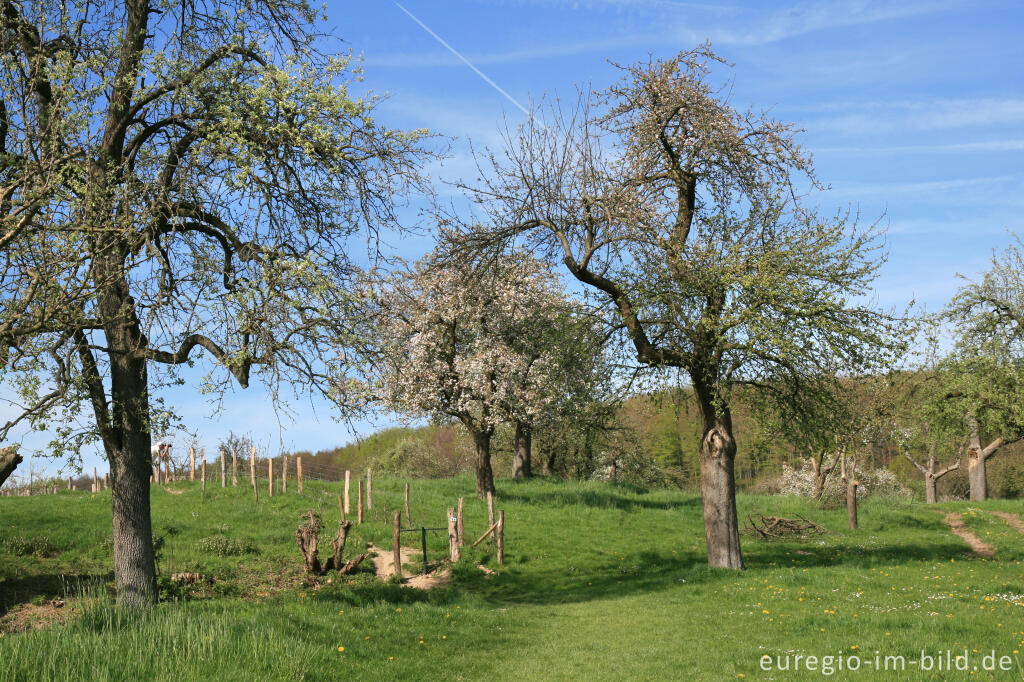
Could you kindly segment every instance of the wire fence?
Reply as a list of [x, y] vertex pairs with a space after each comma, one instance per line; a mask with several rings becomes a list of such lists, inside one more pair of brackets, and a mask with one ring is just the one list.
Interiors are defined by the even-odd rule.
[[[352, 480], [365, 476], [367, 469], [351, 469], [316, 460], [316, 456], [282, 455], [275, 457], [235, 455], [234, 462], [230, 453], [206, 461], [206, 478], [208, 486], [220, 482], [223, 459], [224, 485], [250, 485], [253, 477], [259, 481], [268, 481], [271, 476], [284, 487], [286, 478], [297, 483], [300, 466], [302, 479], [334, 482], [343, 481], [347, 471]], [[10, 478], [0, 490], [1, 496], [21, 496], [55, 494], [64, 491], [96, 492], [110, 488], [110, 474], [94, 468], [92, 475], [85, 473], [72, 476]], [[153, 461], [151, 483], [162, 484], [186, 480], [201, 481], [203, 455], [202, 451], [195, 453], [193, 467], [191, 458], [185, 461]]]

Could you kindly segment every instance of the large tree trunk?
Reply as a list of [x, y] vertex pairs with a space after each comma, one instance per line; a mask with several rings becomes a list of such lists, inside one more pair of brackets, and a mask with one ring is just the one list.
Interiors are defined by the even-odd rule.
[[736, 451], [736, 444], [732, 430], [731, 413], [723, 395], [717, 395], [709, 388], [714, 383], [698, 379], [711, 374], [691, 371], [694, 392], [697, 399], [703, 426], [703, 433], [699, 453], [700, 481], [708, 560], [708, 566], [735, 569], [744, 569], [739, 539], [738, 513], [736, 508], [734, 467]]
[[156, 573], [152, 537], [149, 476], [150, 472], [150, 433], [148, 427], [148, 391], [145, 361], [111, 358], [113, 409], [116, 425], [120, 426], [122, 447], [109, 456], [111, 464], [114, 558], [118, 606], [139, 607], [148, 606], [157, 600]]
[[1005, 441], [1001, 436], [982, 449], [979, 422], [970, 414], [967, 419], [970, 430], [970, 438], [968, 450], [968, 475], [970, 486], [970, 501], [983, 501], [987, 499], [987, 487], [986, 460], [995, 453]]
[[18, 453], [16, 447], [9, 446], [4, 448], [0, 448], [0, 486], [6, 481], [23, 459]]
[[936, 486], [937, 480], [933, 472], [929, 472], [925, 474], [926, 503], [931, 504], [935, 504], [937, 501]]
[[705, 428], [700, 450], [701, 493], [709, 566], [741, 570], [744, 566], [739, 541], [739, 530], [735, 496], [734, 467], [736, 444], [727, 423], [718, 421]]
[[970, 488], [970, 501], [983, 501], [987, 499], [987, 489], [986, 458], [982, 455], [980, 450], [972, 448], [968, 451], [968, 473]]
[[476, 493], [481, 499], [485, 498], [488, 492], [494, 494], [496, 491], [494, 485], [490, 451], [492, 432], [488, 431], [474, 431], [473, 435], [476, 452]]
[[736, 444], [732, 431], [731, 413], [722, 396], [714, 396], [705, 384], [695, 381], [694, 390], [697, 397], [703, 424], [703, 434], [699, 452], [700, 478], [706, 541], [709, 566], [734, 569], [744, 568], [739, 539], [739, 526], [736, 506], [734, 468]]
[[121, 266], [123, 257], [116, 246], [111, 246], [105, 256], [97, 261], [97, 279], [103, 286], [99, 302], [109, 360], [110, 400], [107, 404], [100, 374], [83, 332], [78, 332], [79, 351], [97, 422], [111, 470], [114, 559], [114, 571], [118, 607], [145, 608], [157, 601], [156, 571], [152, 539], [150, 499], [150, 479], [152, 463], [149, 417], [147, 362], [141, 353], [146, 344]]
[[528, 478], [532, 476], [531, 456], [532, 434], [532, 430], [530, 426], [516, 420], [515, 428], [514, 443], [514, 451], [512, 469], [512, 474], [513, 478]]

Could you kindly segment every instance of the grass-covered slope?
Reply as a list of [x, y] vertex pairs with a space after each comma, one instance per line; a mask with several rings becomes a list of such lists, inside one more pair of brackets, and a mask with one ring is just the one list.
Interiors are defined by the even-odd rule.
[[[830, 675], [838, 679], [968, 679], [969, 672], [920, 671], [921, 652], [967, 651], [985, 679], [1022, 679], [1024, 637], [1024, 536], [985, 509], [1024, 512], [1019, 502], [941, 505], [944, 512], [960, 511], [967, 527], [997, 550], [993, 559], [978, 558], [943, 522], [943, 514], [919, 504], [864, 503], [860, 531], [846, 531], [845, 510], [823, 511], [799, 499], [740, 496], [741, 518], [749, 512], [806, 517], [827, 526], [829, 533], [809, 540], [786, 542], [743, 541], [748, 570], [737, 573], [706, 568], [699, 498], [684, 493], [538, 480], [525, 483], [499, 481], [499, 508], [506, 509], [506, 567], [495, 566], [493, 549], [485, 542], [455, 569], [450, 585], [426, 592], [378, 582], [368, 572], [317, 586], [305, 584], [293, 534], [302, 510], [320, 509], [329, 532], [338, 518], [338, 485], [310, 483], [301, 497], [293, 491], [254, 503], [250, 490], [179, 483], [153, 489], [154, 533], [162, 538], [159, 566], [168, 602], [129, 622], [110, 607], [109, 493], [0, 499], [0, 674], [0, 679], [306, 679], [609, 679], [819, 679], [824, 656], [859, 657], [862, 671]], [[470, 477], [413, 483], [413, 525], [445, 526], [445, 509], [465, 495], [467, 542], [486, 529], [486, 506], [473, 496]], [[377, 481], [369, 521], [354, 529], [347, 557], [370, 541], [390, 545], [390, 514], [401, 505], [402, 481]], [[818, 656], [815, 671], [763, 671], [762, 655]], [[194, 571], [215, 580], [192, 589], [170, 588], [167, 576]], [[1012, 671], [984, 672], [982, 656], [990, 651], [1013, 658]], [[877, 655], [905, 656], [905, 670], [879, 673], [872, 669]], [[447, 551], [444, 531], [429, 534], [428, 554], [433, 561]], [[53, 598], [67, 599], [62, 609], [48, 605]], [[476, 567], [480, 562], [497, 572], [490, 576]], [[326, 530], [322, 557], [330, 550]]]

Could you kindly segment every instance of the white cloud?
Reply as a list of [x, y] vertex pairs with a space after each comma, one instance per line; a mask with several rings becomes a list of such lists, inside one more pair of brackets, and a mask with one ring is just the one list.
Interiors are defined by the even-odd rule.
[[926, 2], [910, 3], [874, 2], [867, 0], [851, 0], [831, 3], [802, 3], [775, 12], [749, 26], [739, 30], [726, 29], [710, 34], [712, 41], [725, 44], [758, 45], [777, 42], [817, 31], [886, 21], [942, 11], [950, 7], [949, 3]]
[[816, 154], [825, 153], [850, 154], [929, 153], [962, 153], [987, 152], [1024, 151], [1024, 139], [1010, 139], [978, 142], [940, 144], [897, 145], [873, 147], [855, 146], [819, 147], [814, 150]]
[[1024, 98], [983, 98], [941, 99], [931, 98], [914, 100], [901, 100], [853, 104], [833, 103], [803, 110], [810, 111], [834, 112], [838, 111], [849, 112], [842, 115], [809, 120], [804, 123], [809, 131], [836, 132], [852, 135], [867, 133], [876, 133], [882, 130], [897, 130], [902, 133], [911, 130], [922, 131], [1024, 124]]
[[915, 182], [849, 183], [833, 183], [833, 191], [838, 194], [845, 195], [884, 197], [893, 194], [925, 194], [944, 193], [954, 190], [986, 187], [1000, 185], [1015, 185], [1019, 187], [1024, 183], [1024, 177], [1017, 175], [1003, 175], [999, 176], [972, 178], [960, 178], [944, 180]]
[[[609, 5], [617, 7], [660, 11], [647, 13], [647, 30], [620, 35], [573, 41], [547, 40], [529, 47], [484, 53], [464, 51], [465, 57], [475, 65], [516, 63], [639, 47], [650, 49], [657, 45], [692, 45], [706, 40], [723, 45], [764, 45], [822, 30], [887, 21], [943, 11], [952, 4], [934, 2], [900, 3], [848, 0], [830, 3], [802, 3], [764, 13], [740, 7], [698, 3], [679, 3], [666, 0], [602, 0], [590, 2], [553, 2], [529, 3], [572, 7], [581, 11]], [[396, 53], [367, 55], [366, 65], [405, 68], [466, 67], [457, 57], [441, 49], [425, 53]], [[420, 17], [462, 52], [464, 46], [460, 36], [445, 31], [445, 26], [430, 17]], [[711, 10], [715, 14], [728, 16], [723, 19], [694, 18], [691, 10]]]

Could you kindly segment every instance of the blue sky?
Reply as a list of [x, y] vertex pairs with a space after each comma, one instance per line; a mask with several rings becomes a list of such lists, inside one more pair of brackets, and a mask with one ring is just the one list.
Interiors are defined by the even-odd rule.
[[[903, 306], [912, 298], [934, 310], [944, 305], [958, 285], [956, 274], [973, 275], [985, 268], [992, 253], [1010, 241], [1009, 230], [1024, 234], [1024, 6], [1010, 2], [675, 2], [671, 0], [601, 0], [570, 2], [551, 0], [437, 2], [406, 0], [401, 5], [492, 80], [489, 84], [393, 2], [328, 2], [325, 29], [364, 57], [365, 87], [386, 96], [377, 117], [391, 127], [426, 129], [455, 138], [450, 159], [431, 167], [438, 181], [474, 178], [469, 146], [501, 146], [499, 126], [523, 121], [523, 114], [495, 85], [523, 105], [544, 96], [574, 99], [576, 84], [604, 87], [618, 77], [612, 64], [668, 56], [709, 39], [719, 54], [734, 63], [732, 103], [738, 107], [770, 108], [774, 117], [803, 126], [802, 144], [814, 154], [819, 175], [832, 189], [820, 197], [821, 208], [853, 208], [866, 221], [881, 219], [888, 228], [889, 260], [878, 282], [877, 299], [884, 306]], [[351, 441], [353, 434], [331, 420], [329, 406], [293, 402], [294, 421], [276, 418], [259, 385], [227, 395], [223, 412], [214, 420], [208, 403], [186, 390], [166, 394], [199, 433], [209, 452], [228, 431], [249, 432], [272, 449], [320, 449]], [[422, 239], [400, 241], [405, 255], [414, 256], [430, 245]], [[89, 469], [100, 458], [86, 458]]]

